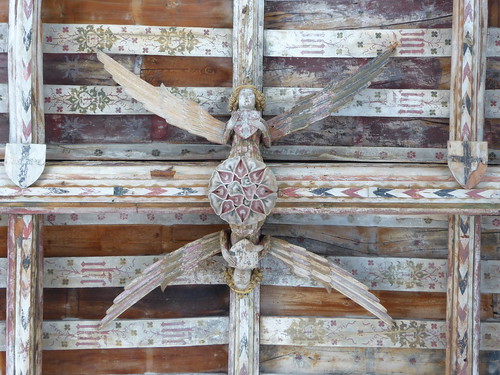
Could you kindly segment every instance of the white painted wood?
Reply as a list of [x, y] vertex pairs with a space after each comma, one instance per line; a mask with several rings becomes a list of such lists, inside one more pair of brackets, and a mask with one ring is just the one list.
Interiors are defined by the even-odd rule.
[[[94, 24], [90, 25], [46, 24], [44, 28], [43, 48], [45, 53], [79, 53], [94, 52], [94, 48], [102, 44], [104, 50], [116, 54], [192, 55], [197, 56], [231, 56], [232, 51], [231, 29], [176, 27], [171, 32], [170, 27], [131, 25], [110, 25]], [[393, 29], [389, 30], [375, 29], [359, 30], [266, 30], [264, 42], [266, 55], [305, 57], [366, 57], [376, 55], [377, 51], [396, 39], [402, 43], [397, 52], [397, 56], [412, 57], [446, 57], [451, 55], [451, 29]], [[500, 28], [488, 28], [487, 57], [500, 56], [500, 45], [496, 44], [500, 37]], [[170, 47], [165, 45], [168, 38], [176, 35], [191, 37], [194, 42], [193, 49], [179, 48], [175, 51], [176, 44]], [[0, 23], [0, 52], [7, 52], [8, 27], [7, 23]], [[81, 37], [86, 33], [102, 37], [84, 41]], [[295, 41], [291, 35], [296, 35]]]
[[[374, 347], [411, 348], [414, 343], [421, 343], [420, 348], [435, 349], [444, 349], [445, 322], [434, 320], [396, 320], [397, 328], [392, 330], [380, 325], [380, 320], [373, 319], [267, 317], [261, 317], [262, 345], [287, 345], [333, 347]], [[153, 320], [121, 320], [114, 322], [121, 325], [102, 331], [96, 331], [97, 321], [44, 321], [44, 329], [43, 350], [76, 350], [84, 348], [121, 348], [140, 345], [144, 347], [162, 347], [227, 344], [228, 317], [212, 317], [210, 318], [196, 318]], [[500, 322], [483, 322], [481, 332], [481, 350], [497, 350], [500, 346]], [[5, 351], [5, 323], [0, 321], [0, 351]], [[168, 331], [177, 326], [182, 335], [177, 338], [178, 342], [174, 342]], [[130, 334], [137, 329], [137, 335]]]
[[[352, 101], [331, 116], [357, 116], [361, 110], [364, 116], [373, 117], [389, 117], [446, 118], [450, 115], [449, 90], [371, 89], [366, 89], [355, 97]], [[150, 114], [141, 104], [136, 102], [119, 87], [113, 86], [81, 86], [59, 85], [44, 85], [45, 105], [45, 114], [85, 114], [89, 115], [100, 114], [114, 115], [133, 114]], [[171, 87], [167, 89], [175, 95], [193, 100], [197, 102], [212, 115], [229, 115], [226, 102], [231, 92], [231, 88], [215, 87]], [[307, 95], [321, 90], [317, 88], [302, 88], [274, 87], [264, 89], [267, 100], [265, 115], [277, 115], [291, 108], [292, 104], [300, 98]], [[485, 118], [500, 118], [500, 90], [487, 90], [485, 100]], [[6, 113], [8, 104], [7, 85], [0, 83], [0, 113]]]
[[5, 168], [5, 172], [12, 182], [21, 188], [26, 188], [34, 183], [41, 175], [45, 167], [46, 155], [46, 144], [18, 143], [7, 143], [5, 150], [5, 159], [4, 164]]
[[[329, 261], [343, 268], [359, 281], [365, 284], [372, 290], [380, 290], [414, 292], [446, 292], [447, 261], [443, 259], [354, 257], [339, 256], [337, 257], [326, 257]], [[54, 257], [46, 258], [44, 264], [44, 288], [82, 288], [123, 287], [136, 277], [138, 273], [159, 259], [155, 256], [118, 256], [114, 257]], [[262, 285], [310, 287], [323, 288], [323, 286], [309, 279], [299, 277], [290, 272], [289, 268], [278, 260], [266, 256], [261, 262], [261, 266], [264, 271]], [[172, 281], [169, 285], [225, 284], [223, 273], [225, 263], [221, 256], [215, 256], [203, 262], [195, 271], [186, 273]], [[500, 261], [484, 259], [481, 263], [481, 293], [497, 293], [500, 289]], [[0, 258], [0, 288], [6, 288], [7, 262], [6, 258]]]

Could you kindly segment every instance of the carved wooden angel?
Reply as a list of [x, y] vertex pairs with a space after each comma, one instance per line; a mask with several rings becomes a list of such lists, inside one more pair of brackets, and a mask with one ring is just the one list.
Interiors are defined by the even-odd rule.
[[388, 51], [371, 61], [352, 76], [339, 83], [330, 82], [322, 91], [299, 100], [292, 109], [267, 121], [263, 120], [261, 116], [265, 101], [264, 95], [253, 86], [236, 87], [230, 100], [231, 118], [227, 124], [216, 119], [194, 102], [173, 96], [164, 86], [157, 88], [142, 80], [100, 51], [98, 57], [105, 67], [133, 98], [143, 103], [148, 110], [164, 118], [171, 124], [219, 144], [224, 144], [231, 140], [231, 151], [229, 157], [216, 168], [209, 182], [209, 201], [216, 214], [230, 224], [230, 234], [223, 231], [206, 236], [166, 255], [160, 260], [144, 270], [141, 275], [132, 281], [114, 301], [100, 325], [110, 322], [148, 293], [160, 285], [164, 288], [177, 277], [196, 268], [201, 261], [221, 252], [229, 267], [225, 278], [231, 289], [240, 294], [248, 293], [261, 279], [258, 263], [263, 256], [270, 255], [284, 262], [296, 275], [312, 279], [329, 290], [333, 288], [344, 294], [387, 323], [392, 324], [392, 320], [378, 300], [367, 288], [338, 266], [303, 248], [272, 237], [262, 237], [260, 229], [277, 201], [278, 186], [272, 170], [265, 165], [260, 152], [260, 142], [269, 148], [272, 141], [305, 128], [311, 124], [324, 118], [348, 102], [378, 74], [394, 50], [394, 45]]

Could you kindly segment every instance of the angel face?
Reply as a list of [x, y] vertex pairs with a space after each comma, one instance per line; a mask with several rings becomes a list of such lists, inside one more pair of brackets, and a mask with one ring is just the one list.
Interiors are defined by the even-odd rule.
[[248, 88], [245, 88], [240, 91], [238, 98], [238, 105], [240, 110], [254, 110], [255, 108], [256, 100], [255, 95], [252, 89]]

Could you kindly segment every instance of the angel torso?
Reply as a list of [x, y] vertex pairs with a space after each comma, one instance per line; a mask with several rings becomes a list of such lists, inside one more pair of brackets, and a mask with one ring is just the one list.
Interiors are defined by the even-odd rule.
[[259, 111], [253, 110], [238, 110], [232, 114], [227, 126], [231, 128], [235, 134], [244, 139], [248, 139], [259, 130], [261, 130], [266, 125], [262, 123], [262, 119]]

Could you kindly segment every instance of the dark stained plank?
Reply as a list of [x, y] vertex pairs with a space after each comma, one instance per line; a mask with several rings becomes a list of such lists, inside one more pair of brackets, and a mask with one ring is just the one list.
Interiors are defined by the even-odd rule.
[[[266, 316], [308, 316], [341, 317], [373, 316], [367, 311], [338, 292], [332, 290], [330, 294], [324, 289], [289, 287], [261, 286], [261, 315]], [[446, 293], [428, 293], [380, 291], [372, 291], [387, 309], [390, 316], [395, 319], [435, 319], [444, 320], [446, 316]], [[487, 319], [493, 316], [491, 295], [483, 295], [481, 307], [482, 319]]]
[[[7, 256], [7, 236], [8, 230], [6, 225], [4, 226], [0, 226], [0, 257], [6, 258]], [[2, 219], [6, 221], [8, 220], [8, 216], [3, 216]]]
[[[164, 292], [157, 288], [120, 316], [120, 319], [159, 319], [214, 316], [227, 316], [229, 311], [229, 288], [225, 285], [197, 285], [195, 286], [171, 286], [166, 288]], [[101, 320], [105, 315], [106, 311], [111, 305], [114, 298], [124, 290], [120, 288], [102, 288], [62, 289], [44, 288], [44, 320], [74, 319], [93, 320]]]
[[[324, 87], [331, 79], [339, 81], [350, 75], [369, 61], [369, 59], [349, 58], [351, 59], [331, 58], [317, 59], [289, 57], [264, 57], [264, 87]], [[392, 58], [382, 72], [372, 82], [370, 87], [375, 88], [402, 89], [449, 89], [451, 63], [450, 58]]]
[[313, 145], [362, 146], [367, 147], [371, 146], [386, 147], [445, 147], [448, 139], [448, 123], [446, 119], [379, 118], [357, 117], [329, 117], [312, 125], [305, 130], [286, 136], [275, 144]]
[[0, 143], [6, 143], [8, 142], [9, 134], [9, 121], [8, 114], [0, 114]]
[[479, 375], [496, 375], [500, 374], [500, 351], [481, 351], [479, 357], [480, 364], [479, 365]]
[[[163, 118], [153, 115], [97, 115], [93, 116], [79, 115], [55, 115], [45, 115], [46, 129], [46, 143], [80, 144], [99, 143], [105, 144], [114, 143], [139, 143], [160, 142], [183, 143], [195, 144], [208, 142], [206, 139], [192, 135], [185, 131], [169, 124]], [[0, 115], [0, 137], [2, 133], [2, 115]], [[6, 131], [8, 137], [8, 125], [5, 125]]]
[[208, 0], [204, 1], [192, 0], [148, 0], [138, 1], [104, 0], [45, 0], [42, 7], [42, 19], [44, 23], [98, 24], [107, 24], [130, 25], [171, 26], [231, 28], [232, 23], [232, 3], [228, 0]]
[[399, 28], [444, 27], [451, 27], [452, 1], [448, 0], [435, 0], [423, 1], [403, 0], [399, 1], [387, 0], [372, 1], [368, 0], [362, 0], [354, 2], [347, 0], [332, 1], [324, 0], [318, 0], [274, 1], [266, 1], [265, 14], [265, 27], [271, 29], [343, 29], [370, 28]]
[[[43, 55], [44, 61], [44, 84], [57, 85], [117, 85], [115, 81], [111, 78], [111, 75], [104, 70], [102, 63], [99, 62], [95, 54], [49, 54], [47, 53]], [[113, 58], [128, 69], [134, 71], [135, 67], [140, 65], [141, 60], [141, 56], [121, 55], [113, 55]], [[0, 69], [0, 79], [2, 78]], [[0, 68], [2, 67], [0, 59]]]
[[499, 27], [500, 25], [500, 2], [497, 0], [488, 0], [488, 27]]
[[108, 350], [104, 349], [98, 350], [45, 351], [43, 355], [43, 375], [55, 375], [70, 374], [74, 375], [103, 374], [128, 374], [163, 373], [178, 372], [182, 373], [195, 372], [227, 372], [227, 345], [218, 345], [216, 346], [208, 346], [173, 348], [118, 349]]
[[144, 56], [141, 68], [141, 78], [155, 86], [159, 86], [162, 82], [166, 87], [232, 87], [232, 58], [215, 57], [211, 58], [201, 57]]
[[182, 225], [167, 226], [155, 225], [101, 225], [79, 226], [54, 226], [46, 225], [44, 235], [44, 251], [46, 257], [81, 256], [152, 255], [173, 251], [191, 241], [210, 233], [216, 232], [227, 227], [223, 225], [202, 225], [198, 226]]
[[447, 249], [448, 233], [447, 229], [431, 228], [400, 228], [325, 226], [270, 225], [263, 227], [267, 234], [279, 235], [296, 244], [307, 248], [322, 255], [338, 256], [342, 255], [355, 256], [402, 257], [419, 258], [434, 258], [447, 259]]

